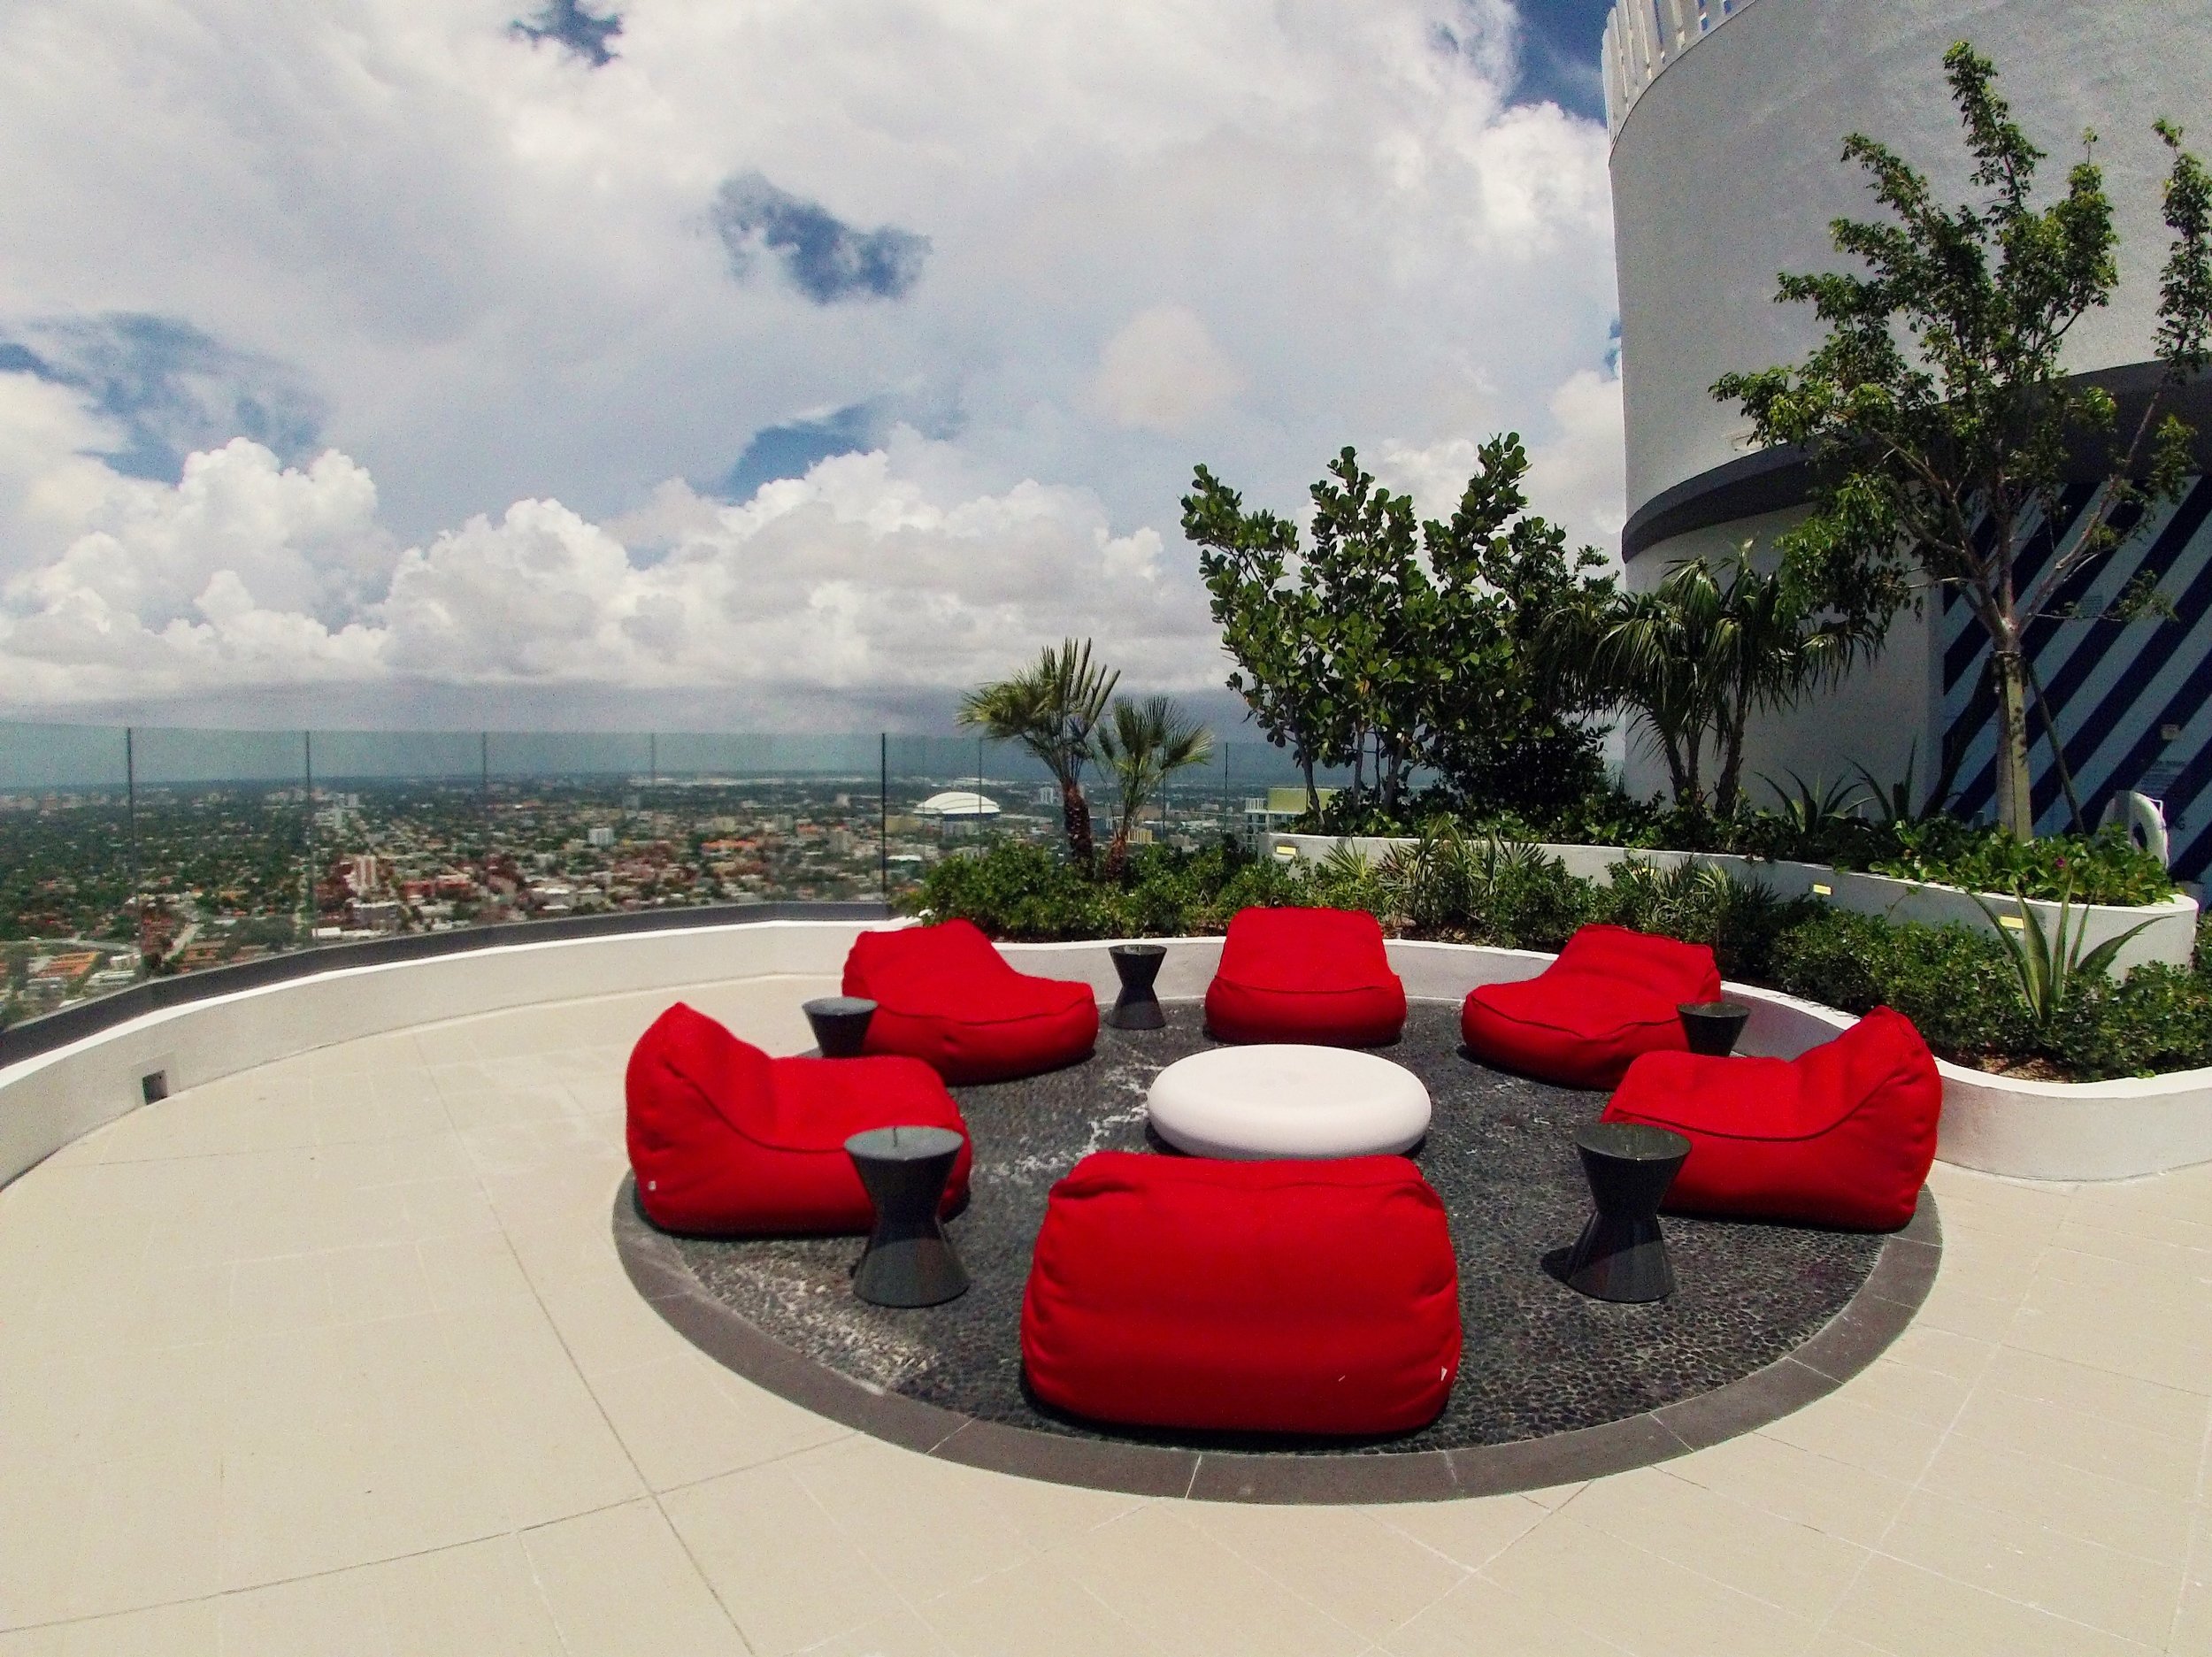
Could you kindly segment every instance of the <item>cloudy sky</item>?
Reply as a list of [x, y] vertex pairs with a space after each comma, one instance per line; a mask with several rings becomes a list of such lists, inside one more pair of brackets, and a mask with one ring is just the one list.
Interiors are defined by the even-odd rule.
[[1195, 461], [1285, 511], [1341, 443], [1440, 510], [1488, 432], [1517, 427], [1535, 450], [1538, 507], [1609, 549], [1622, 519], [1614, 288], [1594, 0], [17, 0], [0, 78], [6, 237], [0, 246], [0, 713], [291, 724], [716, 728], [941, 726], [954, 694], [1067, 633], [1092, 636], [1134, 685], [1203, 693], [1224, 671], [1176, 505]]

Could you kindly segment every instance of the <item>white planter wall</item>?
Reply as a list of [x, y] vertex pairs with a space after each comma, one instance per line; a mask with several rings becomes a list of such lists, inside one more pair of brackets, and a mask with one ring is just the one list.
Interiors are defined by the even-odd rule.
[[[1817, 895], [1847, 910], [1933, 926], [1958, 924], [1985, 933], [1996, 930], [1968, 892], [1956, 888], [1804, 863], [1759, 860], [1740, 855], [1548, 843], [1540, 848], [1578, 878], [1609, 885], [1609, 867], [1631, 856], [1666, 869], [1693, 861], [1713, 866], [1746, 883], [1762, 884], [1783, 898]], [[2085, 951], [2147, 919], [2151, 924], [2121, 947], [2111, 968], [2116, 976], [2146, 962], [2187, 965], [2193, 949], [2199, 907], [2193, 899], [2178, 894], [2164, 903], [2140, 907], [2074, 905], [2068, 929], [2083, 928]], [[1269, 848], [1287, 848], [1302, 858], [1318, 861], [1345, 844], [1378, 863], [1390, 849], [1418, 843], [1404, 838], [1278, 834], [1268, 836]], [[2032, 900], [2029, 904], [2054, 940], [2061, 908], [2056, 902]], [[1984, 894], [2001, 915], [2014, 912], [2015, 901], [2008, 894]]]
[[[568, 1001], [779, 977], [834, 978], [858, 932], [900, 924], [787, 921], [519, 944], [430, 959], [346, 969], [157, 1011], [0, 1070], [0, 1184], [141, 1102], [141, 1077], [165, 1069], [174, 1091], [335, 1043], [449, 1020]], [[2084, 1085], [2009, 1080], [1940, 1063], [1946, 1093], [1939, 1155], [1957, 1164], [2022, 1178], [2071, 1180], [2125, 1178], [2212, 1160], [2212, 1070]], [[1388, 946], [1393, 963], [1414, 998], [1456, 1001], [1477, 985], [1531, 978], [1553, 959], [1543, 953], [1400, 940]], [[1729, 993], [1753, 1007], [1741, 1049], [1749, 1054], [1791, 1058], [1852, 1023], [1847, 1015], [1765, 990], [1731, 985]], [[1005, 946], [1005, 953], [1022, 970], [1081, 979], [1110, 1001], [1118, 983], [1103, 942]], [[1170, 999], [1201, 996], [1218, 963], [1220, 939], [1170, 939], [1157, 987]]]

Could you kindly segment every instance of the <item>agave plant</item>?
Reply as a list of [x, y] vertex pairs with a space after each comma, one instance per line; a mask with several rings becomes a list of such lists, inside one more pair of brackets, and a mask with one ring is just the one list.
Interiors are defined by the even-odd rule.
[[1817, 779], [1809, 783], [1793, 770], [1785, 770], [1794, 786], [1794, 792], [1784, 788], [1771, 777], [1762, 773], [1762, 779], [1778, 797], [1779, 811], [1796, 837], [1805, 840], [1850, 820], [1863, 797], [1862, 784], [1846, 779], [1824, 786]]
[[1924, 804], [1915, 807], [1917, 739], [1909, 747], [1903, 778], [1885, 786], [1863, 763], [1854, 764], [1861, 783], [1876, 811], [1876, 821], [1886, 826], [1921, 820], [1939, 813], [1946, 800], [1934, 793]]
[[2070, 878], [2061, 896], [2054, 936], [2020, 887], [2015, 890], [2016, 916], [2002, 916], [1978, 893], [1968, 894], [1990, 921], [2011, 963], [2032, 1021], [2039, 1029], [2047, 1028], [2073, 994], [2078, 982], [2107, 973], [2124, 944], [2154, 923], [2146, 920], [2084, 952], [2091, 906], [2085, 904], [2073, 924], [2072, 884]]

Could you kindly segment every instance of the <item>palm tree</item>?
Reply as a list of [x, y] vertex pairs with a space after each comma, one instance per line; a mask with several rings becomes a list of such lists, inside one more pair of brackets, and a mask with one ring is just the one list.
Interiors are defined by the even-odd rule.
[[1619, 594], [1592, 624], [1586, 660], [1595, 680], [1642, 725], [1662, 750], [1677, 802], [1703, 809], [1702, 757], [1709, 745], [1719, 763], [1712, 804], [1722, 816], [1732, 811], [1740, 795], [1744, 736], [1748, 716], [1755, 709], [1786, 710], [1817, 686], [1834, 683], [1857, 658], [1878, 647], [1879, 632], [1854, 620], [1813, 614], [1786, 571], [1764, 575], [1753, 565], [1748, 544], [1718, 571], [1701, 557], [1675, 565], [1649, 592]]
[[1210, 759], [1213, 738], [1207, 728], [1187, 717], [1171, 696], [1157, 694], [1137, 701], [1117, 697], [1094, 740], [1099, 757], [1116, 780], [1119, 796], [1116, 822], [1107, 856], [1108, 872], [1118, 873], [1125, 860], [1131, 835], [1143, 809], [1164, 792], [1168, 779], [1177, 771], [1205, 763]]
[[1065, 834], [1071, 856], [1087, 871], [1094, 863], [1094, 850], [1089, 809], [1082, 791], [1083, 771], [1092, 756], [1092, 736], [1118, 681], [1118, 671], [1092, 664], [1092, 643], [1067, 639], [1057, 648], [1047, 647], [1035, 663], [1006, 679], [981, 687], [961, 699], [957, 722], [998, 740], [1017, 742], [1045, 765], [1060, 786]]

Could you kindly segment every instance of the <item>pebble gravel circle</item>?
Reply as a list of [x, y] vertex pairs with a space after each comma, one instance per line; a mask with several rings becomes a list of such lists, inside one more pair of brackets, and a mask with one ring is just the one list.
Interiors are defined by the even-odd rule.
[[1872, 1272], [1886, 1240], [1878, 1235], [1669, 1216], [1663, 1223], [1679, 1287], [1668, 1301], [1628, 1307], [1587, 1300], [1553, 1275], [1590, 1209], [1572, 1136], [1599, 1115], [1606, 1095], [1560, 1088], [1484, 1068], [1463, 1052], [1455, 1005], [1415, 1002], [1402, 1041], [1379, 1052], [1416, 1072], [1435, 1107], [1429, 1136], [1411, 1155], [1446, 1205], [1457, 1254], [1466, 1346], [1458, 1380], [1443, 1415], [1420, 1431], [1359, 1445], [1226, 1440], [1217, 1435], [1133, 1432], [1065, 1418], [1032, 1400], [1023, 1384], [1018, 1347], [1019, 1300], [1049, 1186], [1088, 1152], [1111, 1148], [1175, 1155], [1147, 1134], [1144, 1101], [1152, 1078], [1169, 1062], [1210, 1047], [1196, 1003], [1168, 1003], [1169, 1028], [1151, 1032], [1103, 1029], [1094, 1057], [1069, 1070], [1008, 1083], [954, 1089], [975, 1145], [971, 1202], [947, 1227], [973, 1281], [965, 1296], [939, 1308], [895, 1311], [858, 1302], [849, 1287], [862, 1239], [669, 1239], [699, 1289], [772, 1339], [863, 1385], [979, 1421], [1064, 1437], [1191, 1447], [1417, 1453], [1507, 1444], [1623, 1421], [1742, 1380], [1803, 1346], [1851, 1301]]

